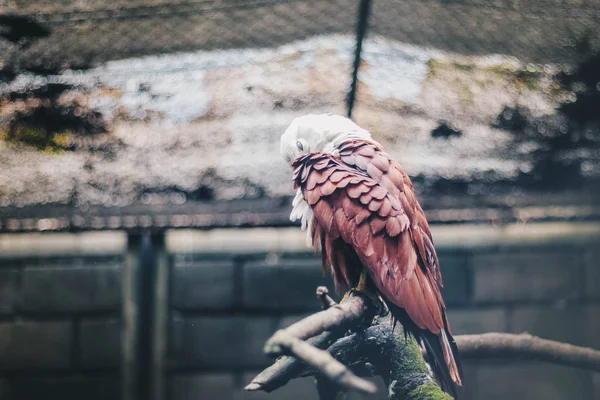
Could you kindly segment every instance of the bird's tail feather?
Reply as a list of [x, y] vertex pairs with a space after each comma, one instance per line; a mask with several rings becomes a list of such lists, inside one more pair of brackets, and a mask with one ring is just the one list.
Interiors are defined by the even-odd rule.
[[[427, 352], [430, 364], [440, 383], [443, 390], [452, 395], [454, 399], [458, 399], [457, 387], [462, 385], [462, 371], [459, 365], [455, 361], [454, 356], [451, 350], [452, 347], [446, 337], [441, 336], [447, 336], [444, 332], [439, 336], [429, 332], [421, 331], [419, 336], [423, 343]], [[451, 342], [455, 342], [452, 338]]]
[[398, 321], [403, 325], [405, 333], [411, 333], [418, 341], [423, 343], [428, 355], [430, 365], [443, 390], [452, 395], [454, 399], [458, 399], [457, 388], [462, 385], [462, 369], [457, 358], [458, 350], [455, 341], [447, 328], [441, 331], [439, 335], [418, 328], [408, 316], [405, 310], [394, 305], [387, 304], [392, 315], [394, 327]]

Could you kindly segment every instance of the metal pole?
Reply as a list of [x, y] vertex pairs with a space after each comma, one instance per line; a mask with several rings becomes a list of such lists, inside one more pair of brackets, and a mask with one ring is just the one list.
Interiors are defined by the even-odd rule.
[[137, 281], [138, 291], [137, 301], [138, 305], [138, 342], [136, 358], [137, 364], [138, 391], [137, 389], [138, 400], [145, 400], [150, 399], [150, 389], [152, 373], [152, 365], [153, 351], [152, 346], [153, 340], [153, 326], [152, 322], [154, 313], [153, 290], [156, 263], [155, 262], [155, 237], [149, 232], [143, 232], [141, 236], [140, 256], [140, 267]]
[[360, 66], [363, 41], [368, 27], [368, 22], [371, 6], [371, 0], [361, 0], [360, 3], [358, 13], [356, 33], [356, 44], [353, 65], [352, 75], [350, 89], [346, 99], [347, 107], [347, 114], [348, 118], [351, 118], [356, 98], [358, 79], [358, 74]]
[[168, 259], [166, 251], [164, 232], [143, 232], [128, 234], [128, 247], [125, 263], [125, 270], [123, 282], [123, 315], [124, 325], [122, 337], [123, 354], [122, 361], [122, 400], [162, 400], [164, 396], [164, 364], [165, 354], [167, 291], [168, 285]]
[[140, 400], [138, 396], [138, 364], [137, 360], [138, 344], [138, 303], [137, 299], [138, 295], [138, 287], [137, 283], [140, 267], [140, 255], [141, 235], [129, 233], [127, 239], [127, 251], [125, 256], [122, 283], [122, 293], [123, 297], [122, 306], [122, 324], [121, 345], [122, 349], [121, 366], [121, 398], [124, 400]]
[[155, 245], [155, 272], [153, 285], [154, 303], [152, 348], [153, 352], [152, 365], [151, 400], [164, 400], [167, 396], [166, 392], [165, 377], [166, 366], [169, 313], [169, 282], [171, 258], [169, 256], [166, 248], [164, 234], [155, 239], [159, 241]]

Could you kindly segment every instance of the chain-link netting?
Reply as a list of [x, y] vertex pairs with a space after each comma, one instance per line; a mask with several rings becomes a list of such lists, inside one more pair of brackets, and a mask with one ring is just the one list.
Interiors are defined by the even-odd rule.
[[[37, 69], [68, 65], [80, 67], [95, 62], [137, 55], [186, 50], [243, 47], [267, 47], [320, 34], [353, 31], [356, 18], [356, 1], [316, 1], [296, 0], [175, 2], [163, 0], [107, 0], [100, 2], [3, 1], [0, 5], [1, 14], [31, 17], [50, 31], [50, 36], [33, 42], [26, 50], [2, 42], [1, 50], [3, 61], [19, 59], [20, 64]], [[495, 53], [513, 55], [537, 62], [569, 61], [579, 47], [598, 44], [597, 28], [600, 15], [598, 4], [593, 2], [541, 1], [415, 1], [377, 0], [374, 4], [369, 26], [370, 32], [416, 45], [429, 46], [465, 53], [486, 54]]]
[[527, 61], [540, 63], [557, 62], [571, 62], [578, 51], [599, 44], [600, 3], [596, 1], [536, 0], [427, 0], [423, 1], [375, 0], [373, 4], [373, 13], [370, 23], [371, 32], [404, 42], [420, 46], [428, 46], [465, 54], [502, 54], [514, 56]]
[[600, 109], [600, 60], [596, 52], [600, 49], [600, 3], [593, 1], [542, 0], [538, 1], [484, 0], [413, 1], [377, 0], [372, 2], [368, 35], [364, 44], [354, 118], [374, 132], [384, 133], [378, 139], [394, 143], [388, 147], [398, 147], [403, 163], [422, 191], [436, 193], [455, 193], [482, 194], [516, 192], [536, 188], [544, 191], [589, 188], [592, 180], [600, 178], [600, 120], [592, 109]]
[[[96, 2], [70, 1], [6, 1], [0, 2], [0, 14], [30, 17], [50, 30], [50, 36], [36, 41], [25, 50], [2, 43], [2, 60], [18, 58], [25, 65], [33, 67], [66, 65], [85, 66], [92, 62], [152, 53], [203, 49], [272, 46], [320, 34], [353, 31], [356, 19], [357, 1], [332, 1], [283, 0], [243, 1], [224, 0], [218, 1], [114, 0]], [[597, 45], [600, 8], [597, 2], [555, 0], [533, 1], [488, 0], [418, 1], [379, 0], [373, 2], [373, 14], [368, 26], [372, 33], [413, 44], [472, 54], [507, 54], [537, 62], [570, 61], [576, 51], [582, 47]]]
[[50, 31], [50, 36], [33, 41], [26, 49], [5, 43], [0, 50], [5, 63], [10, 60], [23, 67], [49, 70], [67, 66], [84, 67], [94, 63], [134, 56], [181, 51], [239, 48], [255, 48], [275, 46], [320, 34], [347, 33], [352, 32], [356, 11], [355, 3], [346, 1], [268, 0], [264, 1], [211, 1], [181, 2], [148, 0], [111, 0], [89, 4], [82, 2], [15, 1], [4, 6], [3, 11], [31, 17]]
[[[586, 185], [590, 178], [600, 179], [598, 116], [600, 85], [599, 66], [600, 4], [595, 0], [452, 0], [237, 0], [191, 1], [157, 0], [48, 1], [0, 0], [0, 140], [32, 146], [47, 153], [73, 151], [77, 156], [35, 158], [34, 170], [69, 172], [37, 177], [27, 188], [14, 189], [11, 182], [17, 181], [23, 160], [6, 149], [8, 178], [0, 186], [0, 204], [87, 203], [110, 205], [130, 204], [166, 192], [176, 192], [176, 198], [204, 200], [286, 195], [289, 191], [287, 171], [275, 170], [269, 177], [263, 173], [277, 153], [277, 139], [294, 116], [318, 112], [347, 113], [352, 104], [352, 118], [372, 131], [403, 164], [423, 193], [485, 194], [528, 189], [539, 184], [547, 187]], [[146, 158], [154, 175], [126, 165], [134, 157]], [[219, 145], [224, 155], [212, 163], [196, 155], [210, 153]], [[95, 153], [83, 164], [78, 164], [78, 151]], [[161, 168], [168, 163], [182, 167], [175, 175]], [[150, 137], [148, 144], [137, 139], [139, 135]], [[249, 147], [258, 157], [246, 157]], [[356, 50], [360, 42], [363, 48], [358, 59]]]

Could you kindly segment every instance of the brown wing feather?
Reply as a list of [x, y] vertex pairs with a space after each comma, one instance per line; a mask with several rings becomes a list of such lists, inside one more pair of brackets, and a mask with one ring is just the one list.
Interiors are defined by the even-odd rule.
[[429, 228], [423, 212], [417, 201], [410, 180], [399, 165], [373, 143], [362, 141], [350, 141], [340, 148], [341, 158], [325, 153], [312, 153], [295, 160], [294, 183], [296, 188], [301, 188], [304, 197], [311, 206], [314, 213], [314, 229], [318, 229], [320, 243], [324, 256], [331, 269], [337, 288], [355, 286], [358, 275], [354, 269], [357, 262], [347, 262], [339, 253], [356, 254], [383, 297], [394, 305], [404, 309], [417, 328], [439, 336], [444, 358], [453, 380], [460, 385], [460, 377], [446, 333], [447, 323], [444, 303], [437, 284], [442, 282], [438, 263]]
[[394, 197], [399, 200], [410, 221], [413, 242], [423, 263], [427, 267], [437, 283], [443, 286], [442, 276], [439, 267], [439, 260], [434, 246], [430, 229], [424, 213], [416, 198], [411, 180], [401, 166], [386, 153], [375, 143], [354, 140], [343, 143], [339, 152], [354, 156], [352, 164], [348, 164], [363, 171], [376, 181]]

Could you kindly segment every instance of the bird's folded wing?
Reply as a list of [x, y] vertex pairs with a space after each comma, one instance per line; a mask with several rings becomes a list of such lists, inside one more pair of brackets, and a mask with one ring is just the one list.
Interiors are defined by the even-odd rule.
[[410, 226], [413, 241], [425, 266], [439, 285], [443, 286], [438, 257], [433, 244], [431, 232], [424, 213], [416, 198], [412, 182], [402, 167], [385, 152], [377, 143], [361, 140], [353, 140], [342, 143], [339, 150], [341, 162], [351, 167], [363, 171], [388, 191], [390, 195], [398, 199], [411, 222]]
[[[445, 325], [444, 306], [435, 278], [430, 269], [421, 265], [419, 261], [423, 256], [418, 241], [423, 241], [422, 237], [427, 235], [426, 231], [414, 232], [408, 212], [414, 212], [408, 200], [402, 198], [403, 191], [389, 191], [381, 181], [372, 177], [376, 172], [367, 164], [364, 169], [352, 167], [351, 162], [361, 163], [360, 155], [343, 153], [338, 157], [325, 153], [311, 153], [297, 159], [294, 165], [294, 186], [301, 189], [304, 197], [313, 210], [318, 229], [314, 240], [321, 244], [325, 256], [330, 264], [336, 264], [336, 256], [333, 252], [333, 243], [340, 240], [351, 246], [368, 270], [371, 278], [385, 299], [406, 310], [409, 316], [418, 327], [438, 335]], [[345, 275], [343, 270], [337, 274]], [[336, 265], [332, 265], [335, 274]]]

